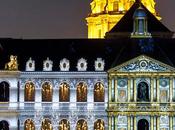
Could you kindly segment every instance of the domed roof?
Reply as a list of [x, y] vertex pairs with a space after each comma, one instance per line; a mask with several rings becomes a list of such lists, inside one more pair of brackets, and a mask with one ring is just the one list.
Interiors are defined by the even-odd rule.
[[137, 10], [136, 8], [136, 11], [134, 13], [133, 18], [138, 17], [147, 17], [147, 15], [144, 9], [140, 6]]

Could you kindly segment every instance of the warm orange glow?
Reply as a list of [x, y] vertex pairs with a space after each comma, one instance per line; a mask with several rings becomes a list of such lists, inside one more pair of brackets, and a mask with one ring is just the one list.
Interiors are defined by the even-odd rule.
[[[91, 5], [91, 14], [86, 18], [87, 22], [88, 30], [88, 38], [104, 38], [106, 32], [107, 32], [113, 28], [118, 22], [125, 14], [133, 4], [136, 1], [134, 0], [120, 0], [122, 1], [114, 0], [93, 0], [90, 5]], [[156, 16], [157, 16], [158, 19], [160, 19], [159, 15], [158, 17], [155, 10], [155, 1], [153, 0], [142, 0], [142, 3], [146, 6], [148, 10]]]

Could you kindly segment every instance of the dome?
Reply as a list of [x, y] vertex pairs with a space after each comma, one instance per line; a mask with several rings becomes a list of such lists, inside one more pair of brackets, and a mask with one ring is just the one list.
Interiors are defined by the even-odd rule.
[[136, 10], [134, 13], [133, 18], [138, 17], [147, 17], [147, 15], [145, 11], [142, 7], [140, 7], [137, 9]]

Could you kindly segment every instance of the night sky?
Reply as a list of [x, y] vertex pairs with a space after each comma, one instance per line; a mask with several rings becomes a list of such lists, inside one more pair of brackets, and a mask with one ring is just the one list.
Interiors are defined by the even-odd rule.
[[[87, 38], [87, 28], [85, 19], [90, 11], [90, 4], [91, 0], [1, 0], [0, 7], [0, 37], [21, 38]], [[162, 21], [170, 30], [175, 31], [175, 0], [156, 0], [157, 4], [156, 7], [157, 11], [161, 16], [163, 18]]]

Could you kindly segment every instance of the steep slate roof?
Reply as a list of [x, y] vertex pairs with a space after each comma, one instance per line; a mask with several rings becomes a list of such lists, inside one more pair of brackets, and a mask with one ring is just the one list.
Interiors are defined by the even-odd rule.
[[74, 39], [57, 39], [53, 40], [45, 39], [40, 40], [34, 39], [36, 40], [22, 39], [0, 39], [0, 69], [4, 69], [4, 65], [9, 61], [9, 55], [17, 55], [19, 64], [19, 70], [25, 71], [26, 61], [28, 61], [29, 57], [32, 57], [33, 60], [35, 60], [36, 67], [36, 71], [42, 71], [43, 66], [43, 62], [48, 56], [53, 62], [53, 71], [59, 71], [59, 63], [61, 59], [66, 58], [70, 60], [70, 71], [77, 71], [76, 67], [78, 59], [83, 58], [87, 59], [88, 67], [87, 71], [94, 71], [94, 62], [99, 56], [105, 60], [105, 70], [109, 70], [109, 69], [138, 56], [144, 54], [149, 56], [162, 62], [172, 66], [175, 65], [175, 57], [174, 52], [175, 48], [174, 43], [175, 45], [175, 39], [132, 39], [128, 38], [128, 39]]
[[172, 32], [157, 19], [143, 4], [139, 2], [135, 2], [133, 5], [128, 11], [116, 25], [107, 33], [106, 32], [107, 37], [112, 34], [119, 33], [128, 33], [129, 36], [130, 34], [133, 30], [133, 16], [135, 11], [141, 6], [145, 11], [147, 15], [148, 23], [148, 32], [153, 33], [151, 34], [158, 33], [164, 33], [168, 34], [167, 33], [171, 36], [173, 35], [173, 32]]

